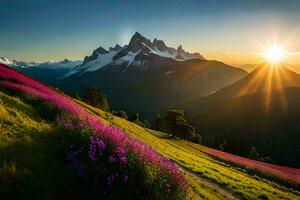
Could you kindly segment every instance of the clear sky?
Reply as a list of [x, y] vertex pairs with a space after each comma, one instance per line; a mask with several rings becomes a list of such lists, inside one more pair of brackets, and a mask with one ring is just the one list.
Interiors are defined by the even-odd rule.
[[105, 1], [99, 0], [0, 0], [0, 57], [3, 56], [28, 61], [35, 61], [58, 60], [65, 58], [74, 59], [81, 59], [99, 46], [108, 47], [118, 43], [122, 45], [128, 43], [131, 35], [137, 31], [151, 39], [156, 38], [163, 39], [167, 45], [177, 47], [180, 43], [187, 51], [200, 53], [209, 59], [218, 59], [234, 65], [240, 65], [259, 62], [257, 52], [262, 51], [262, 45], [275, 41], [286, 46], [287, 50], [292, 52], [289, 61], [293, 64], [300, 64], [300, 0], [218, 0], [150, 0], [146, 1], [132, 0], [109, 0]]

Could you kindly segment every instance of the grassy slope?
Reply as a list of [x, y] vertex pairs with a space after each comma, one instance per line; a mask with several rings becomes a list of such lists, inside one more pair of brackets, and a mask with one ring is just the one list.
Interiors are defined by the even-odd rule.
[[[0, 92], [0, 173], [0, 197], [12, 196], [11, 190], [15, 192], [14, 196], [30, 197], [34, 194], [37, 199], [45, 198], [52, 199], [58, 199], [71, 198], [77, 195], [72, 190], [74, 181], [71, 170], [61, 162], [59, 155], [51, 138], [51, 133], [55, 132], [52, 125], [40, 120], [38, 114], [34, 108], [14, 97], [9, 96]], [[299, 199], [300, 193], [286, 189], [276, 184], [266, 180], [248, 175], [240, 169], [236, 168], [203, 153], [204, 147], [181, 140], [170, 139], [167, 135], [159, 132], [143, 128], [120, 118], [112, 116], [107, 113], [78, 101], [85, 109], [99, 117], [100, 120], [108, 124], [111, 123], [123, 129], [130, 135], [138, 138], [151, 146], [162, 154], [173, 160], [184, 168], [227, 189], [239, 197], [244, 197], [250, 199], [256, 199], [261, 194], [265, 194], [271, 199]], [[216, 192], [214, 187], [209, 186], [203, 179], [198, 179], [187, 174], [187, 177], [193, 186], [193, 190], [190, 194], [190, 199], [199, 199], [202, 197], [208, 199], [229, 199], [224, 193]]]
[[[266, 196], [270, 199], [300, 199], [300, 192], [287, 189], [271, 181], [255, 176], [247, 174], [245, 171], [237, 167], [229, 165], [206, 154], [204, 152], [205, 147], [190, 143], [186, 141], [168, 138], [168, 136], [160, 132], [143, 128], [120, 118], [111, 115], [81, 102], [76, 101], [88, 111], [99, 117], [99, 119], [108, 124], [110, 123], [122, 129], [131, 136], [139, 139], [148, 144], [165, 156], [168, 157], [184, 168], [192, 172], [225, 188], [233, 193], [240, 198], [251, 199], [258, 199]], [[194, 190], [192, 195], [197, 194], [208, 199], [227, 199], [222, 195], [218, 194], [211, 188], [207, 186], [200, 180], [191, 178], [193, 177], [188, 175], [187, 176], [191, 181]]]
[[71, 190], [74, 178], [70, 169], [62, 163], [59, 155], [51, 139], [51, 135], [54, 131], [52, 125], [40, 120], [38, 114], [34, 108], [18, 99], [19, 98], [12, 97], [0, 92], [0, 196], [4, 199], [33, 199], [72, 199], [73, 192]]

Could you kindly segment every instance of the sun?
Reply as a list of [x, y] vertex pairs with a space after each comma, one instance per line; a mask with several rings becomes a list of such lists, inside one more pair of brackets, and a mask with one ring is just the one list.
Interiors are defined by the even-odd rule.
[[268, 47], [265, 52], [264, 55], [265, 59], [269, 62], [271, 63], [275, 63], [275, 64], [280, 62], [284, 59], [285, 53], [284, 49], [283, 48], [279, 46], [274, 45], [269, 47]]

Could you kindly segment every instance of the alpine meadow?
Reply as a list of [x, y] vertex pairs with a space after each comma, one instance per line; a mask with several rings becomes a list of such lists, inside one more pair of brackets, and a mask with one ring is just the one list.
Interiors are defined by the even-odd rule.
[[0, 0], [0, 199], [21, 200], [187, 200], [300, 200], [300, 32], [299, 19], [300, 1], [234, 0], [223, 1], [175, 0], [150, 1], [60, 0], [43, 1], [35, 0]]

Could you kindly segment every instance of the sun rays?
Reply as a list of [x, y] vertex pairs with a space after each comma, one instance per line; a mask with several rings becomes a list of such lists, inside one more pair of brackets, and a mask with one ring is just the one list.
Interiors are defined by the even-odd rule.
[[284, 88], [287, 87], [293, 87], [294, 83], [293, 73], [287, 69], [284, 63], [273, 63], [265, 62], [258, 66], [258, 67], [249, 77], [241, 89], [238, 96], [242, 96], [251, 94], [260, 93], [260, 97], [257, 101], [263, 101], [264, 110], [268, 112], [271, 108], [273, 103], [277, 102], [276, 103], [278, 109], [286, 110], [287, 106], [287, 103]]

